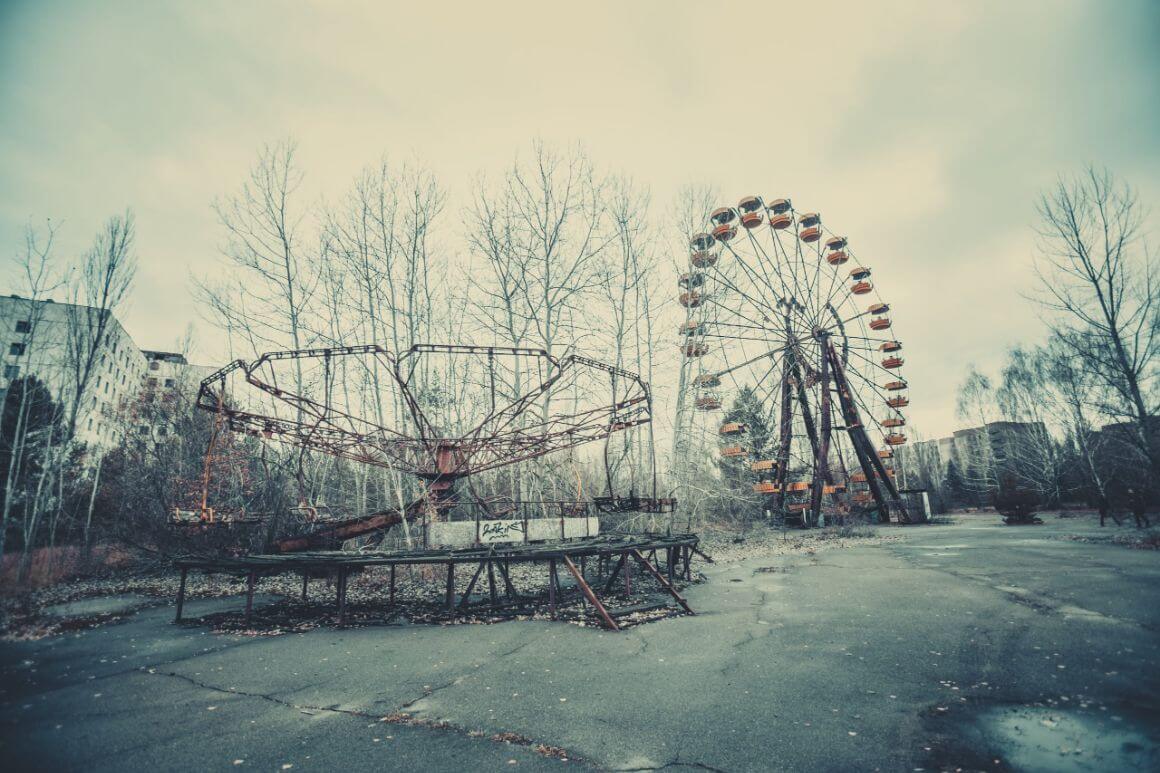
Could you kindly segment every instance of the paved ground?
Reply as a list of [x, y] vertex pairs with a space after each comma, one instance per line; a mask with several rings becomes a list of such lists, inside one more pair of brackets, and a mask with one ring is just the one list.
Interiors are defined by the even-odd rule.
[[[529, 622], [443, 627], [385, 627], [261, 637], [216, 636], [199, 627], [173, 627], [170, 608], [145, 609], [121, 623], [35, 642], [0, 644], [0, 719], [6, 768], [113, 770], [307, 770], [337, 768], [488, 770], [576, 768], [526, 746], [496, 742], [489, 736], [508, 732], [565, 750], [592, 767], [627, 770], [688, 767], [718, 770], [899, 770], [952, 768], [1074, 770], [1160, 769], [1160, 553], [1051, 538], [1078, 527], [1071, 521], [1013, 529], [981, 516], [954, 524], [891, 530], [899, 542], [705, 567], [710, 580], [687, 591], [698, 617], [666, 620], [615, 634], [560, 624]], [[381, 722], [395, 711], [446, 728]], [[222, 601], [189, 603], [186, 614], [201, 615]]]

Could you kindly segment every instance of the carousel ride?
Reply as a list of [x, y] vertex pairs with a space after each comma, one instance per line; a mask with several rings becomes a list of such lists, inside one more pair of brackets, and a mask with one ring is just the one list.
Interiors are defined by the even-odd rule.
[[899, 490], [893, 463], [896, 451], [907, 442], [903, 409], [909, 405], [902, 344], [895, 335], [890, 305], [881, 296], [872, 269], [858, 260], [846, 237], [825, 227], [820, 213], [797, 211], [789, 199], [749, 196], [709, 214], [707, 230], [691, 237], [688, 270], [679, 277], [679, 302], [688, 312], [679, 332], [682, 355], [690, 360], [697, 428], [718, 440], [722, 480], [745, 488], [738, 496], [759, 498], [765, 511], [789, 523], [808, 527], [863, 512], [882, 522], [910, 523], [925, 520], [925, 510]]
[[[190, 569], [248, 574], [252, 585], [260, 575], [296, 571], [306, 578], [333, 571], [339, 578], [339, 606], [344, 609], [346, 574], [371, 566], [389, 566], [393, 602], [396, 565], [430, 564], [447, 566], [447, 609], [452, 610], [455, 565], [478, 564], [460, 606], [466, 603], [486, 566], [493, 608], [497, 607], [495, 570], [503, 576], [506, 596], [520, 599], [506, 569], [516, 562], [546, 563], [549, 569], [547, 599], [554, 615], [561, 592], [557, 562], [573, 574], [578, 597], [598, 610], [606, 626], [617, 627], [585, 576], [585, 560], [594, 557], [600, 576], [615, 563], [605, 593], [621, 575], [631, 588], [629, 565], [639, 562], [688, 611], [671, 584], [678, 575], [687, 576], [698, 538], [690, 534], [601, 535], [599, 514], [673, 513], [676, 501], [657, 496], [654, 460], [647, 494], [618, 491], [607, 445], [613, 436], [631, 435], [629, 443], [651, 443], [652, 400], [649, 386], [637, 374], [574, 354], [557, 358], [540, 349], [420, 344], [398, 354], [376, 345], [269, 352], [248, 363], [238, 359], [202, 381], [196, 407], [213, 414], [214, 428], [207, 452], [199, 507], [174, 512], [174, 525], [193, 533], [264, 522], [272, 515], [217, 505], [211, 495], [215, 459], [230, 436], [247, 436], [265, 444], [288, 445], [300, 488], [295, 514], [305, 523], [298, 533], [276, 535], [260, 554], [189, 558], [179, 562], [184, 575]], [[310, 469], [336, 466], [382, 472], [375, 480], [389, 481], [395, 505], [355, 514], [308, 498], [303, 481]], [[569, 464], [577, 471], [576, 449], [603, 439], [607, 482], [603, 494], [585, 498], [578, 471], [574, 496], [552, 496]], [[372, 542], [400, 524], [407, 533], [407, 548], [392, 550]], [[339, 550], [350, 539], [360, 542], [355, 553]], [[328, 458], [343, 461], [321, 466], [313, 463]], [[542, 458], [550, 456], [557, 462], [550, 471]]]

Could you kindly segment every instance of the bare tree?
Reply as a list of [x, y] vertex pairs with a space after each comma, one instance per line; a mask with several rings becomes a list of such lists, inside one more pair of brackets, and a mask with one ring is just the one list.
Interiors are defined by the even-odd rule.
[[[492, 331], [498, 344], [539, 348], [556, 357], [562, 350], [575, 349], [591, 331], [595, 321], [583, 309], [584, 300], [592, 298], [600, 284], [600, 256], [612, 238], [607, 227], [603, 185], [586, 156], [578, 149], [563, 156], [536, 142], [530, 162], [515, 162], [496, 187], [480, 178], [465, 223], [473, 256], [486, 266], [486, 279], [477, 288], [482, 302], [478, 309], [481, 324]], [[512, 465], [508, 472], [514, 496], [519, 500], [523, 482], [523, 465]], [[512, 383], [504, 385], [512, 398], [524, 389], [517, 367]], [[540, 405], [542, 417], [549, 415], [551, 394], [545, 393]]]
[[1059, 416], [1065, 423], [1067, 435], [1074, 448], [1081, 481], [1088, 497], [1099, 511], [1101, 527], [1110, 513], [1109, 478], [1100, 460], [1103, 456], [1103, 439], [1092, 423], [1091, 406], [1097, 403], [1095, 395], [1101, 388], [1093, 374], [1086, 370], [1072, 347], [1062, 343], [1057, 336], [1052, 336], [1042, 353], [1047, 365], [1049, 376], [1057, 391], [1064, 410]]
[[1157, 263], [1141, 233], [1142, 215], [1134, 189], [1115, 179], [1110, 172], [1090, 168], [1082, 175], [1060, 182], [1039, 200], [1041, 256], [1037, 269], [1043, 287], [1037, 299], [1049, 313], [1049, 323], [1059, 342], [1070, 350], [1101, 381], [1103, 395], [1095, 407], [1111, 420], [1127, 420], [1133, 427], [1132, 438], [1155, 477], [1160, 475], [1160, 431], [1156, 430], [1158, 357], [1160, 342], [1160, 287], [1157, 282]]
[[[128, 299], [136, 273], [136, 257], [133, 251], [135, 230], [133, 213], [127, 212], [122, 216], [115, 216], [109, 219], [82, 260], [79, 273], [70, 280], [67, 334], [68, 397], [67, 407], [68, 415], [59, 457], [62, 465], [69, 463], [77, 430], [77, 418], [81, 410], [95, 410], [97, 397], [93, 386], [100, 370], [111, 361], [111, 346], [116, 313]], [[86, 556], [91, 545], [90, 538], [93, 510], [104, 458], [103, 447], [94, 447], [86, 477], [90, 477], [82, 540]], [[58, 483], [63, 486], [65, 471], [62, 466]], [[63, 505], [62, 496], [58, 500], [57, 515]]]
[[306, 324], [319, 277], [318, 240], [305, 235], [303, 221], [309, 212], [296, 201], [296, 194], [304, 176], [296, 164], [294, 143], [285, 142], [263, 149], [239, 193], [216, 202], [214, 208], [227, 234], [221, 278], [208, 278], [198, 281], [198, 293], [211, 309], [210, 323], [227, 328], [235, 342], [253, 354], [272, 348], [306, 348], [314, 339]]
[[136, 259], [133, 249], [135, 230], [133, 214], [127, 211], [123, 216], [115, 216], [109, 219], [82, 260], [79, 272], [68, 281], [71, 305], [68, 310], [67, 343], [68, 380], [66, 442], [71, 442], [76, 434], [78, 413], [91, 407], [90, 388], [99, 368], [107, 356], [115, 321], [114, 313], [127, 301], [136, 274]]
[[[30, 427], [30, 419], [36, 405], [34, 391], [36, 383], [27, 376], [36, 368], [30, 368], [34, 355], [41, 355], [40, 349], [34, 346], [44, 315], [44, 299], [60, 284], [53, 274], [52, 255], [57, 227], [49, 220], [42, 231], [30, 226], [26, 227], [23, 248], [18, 258], [22, 283], [21, 294], [26, 306], [15, 374], [5, 389], [0, 402], [5, 408], [4, 417], [5, 423], [0, 440], [7, 463], [3, 471], [5, 483], [0, 508], [0, 556], [4, 555], [9, 520], [16, 500], [25, 498], [20, 484], [26, 456], [37, 439], [36, 434], [44, 435], [44, 427]], [[26, 377], [18, 377], [22, 371]]]
[[1056, 437], [1065, 434], [1067, 425], [1059, 419], [1067, 414], [1064, 403], [1053, 379], [1052, 362], [1041, 348], [1026, 349], [1017, 347], [1008, 353], [1007, 363], [1002, 371], [1000, 385], [995, 394], [997, 404], [1003, 419], [1013, 423], [1004, 434], [1003, 442], [1007, 472], [1021, 485], [1034, 491], [1044, 503], [1059, 503], [1063, 494], [1061, 487], [1067, 459]]
[[[287, 141], [263, 149], [239, 193], [216, 202], [214, 208], [227, 234], [221, 278], [201, 279], [196, 288], [206, 305], [208, 321], [228, 331], [232, 346], [252, 355], [280, 348], [301, 349], [312, 345], [317, 337], [309, 325], [321, 271], [322, 235], [308, 232], [304, 222], [312, 211], [298, 202], [298, 191], [304, 176], [295, 161], [295, 145]], [[306, 474], [307, 461], [304, 452], [287, 457], [277, 453], [274, 464], [293, 464], [299, 500], [306, 499], [311, 485]], [[301, 364], [296, 359], [292, 376], [295, 388], [300, 394], [305, 386]], [[271, 533], [278, 527], [277, 518], [271, 520]]]
[[[607, 184], [608, 214], [614, 238], [605, 251], [601, 266], [601, 290], [611, 324], [602, 331], [607, 339], [604, 345], [609, 351], [609, 359], [616, 367], [640, 373], [648, 383], [652, 383], [656, 361], [654, 351], [654, 314], [653, 297], [657, 292], [658, 275], [654, 234], [649, 225], [649, 194], [625, 179], [615, 178]], [[629, 488], [639, 492], [645, 489], [651, 497], [657, 486], [653, 422], [647, 426], [647, 442], [634, 433], [622, 433], [606, 441], [604, 459], [606, 486], [615, 487], [622, 465], [628, 468]]]
[[974, 425], [974, 430], [964, 437], [962, 458], [958, 460], [965, 484], [976, 498], [984, 498], [988, 493], [997, 489], [999, 481], [999, 472], [996, 468], [995, 458], [986, 427], [1000, 417], [995, 392], [991, 379], [972, 365], [958, 390], [956, 404], [956, 413], [959, 418]]

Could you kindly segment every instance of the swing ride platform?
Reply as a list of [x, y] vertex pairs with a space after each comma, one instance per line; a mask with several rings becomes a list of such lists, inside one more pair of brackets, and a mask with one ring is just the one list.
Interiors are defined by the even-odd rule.
[[[628, 612], [611, 608], [604, 601], [620, 583], [630, 595], [634, 581], [632, 569], [635, 564], [684, 614], [695, 614], [677, 590], [677, 584], [692, 580], [691, 563], [694, 554], [711, 561], [700, 549], [696, 534], [605, 535], [566, 541], [523, 544], [497, 543], [460, 549], [431, 549], [363, 552], [317, 551], [225, 557], [185, 557], [174, 561], [181, 574], [174, 622], [181, 622], [189, 572], [232, 575], [246, 578], [245, 623], [252, 621], [254, 594], [262, 578], [299, 573], [302, 578], [302, 600], [307, 601], [310, 579], [333, 578], [338, 625], [345, 626], [348, 619], [347, 589], [350, 576], [374, 568], [389, 568], [389, 589], [384, 600], [389, 608], [395, 608], [397, 567], [440, 567], [446, 572], [441, 605], [447, 613], [482, 611], [495, 616], [515, 616], [546, 607], [552, 619], [556, 619], [562, 607], [577, 602], [594, 610], [602, 627], [614, 631], [622, 629], [616, 618]], [[520, 564], [547, 565], [547, 587], [530, 592], [515, 588], [509, 568]], [[472, 572], [467, 588], [460, 595], [454, 582], [458, 567], [469, 566]], [[483, 601], [472, 601], [472, 593], [482, 579], [488, 589]], [[565, 572], [572, 577], [574, 587], [561, 587], [560, 576]]]

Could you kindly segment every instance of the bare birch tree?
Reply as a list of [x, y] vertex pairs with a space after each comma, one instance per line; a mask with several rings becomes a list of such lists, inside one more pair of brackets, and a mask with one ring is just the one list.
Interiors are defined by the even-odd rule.
[[1141, 234], [1142, 214], [1135, 191], [1107, 171], [1090, 168], [1081, 176], [1062, 180], [1039, 200], [1041, 255], [1037, 268], [1042, 287], [1037, 299], [1048, 313], [1048, 320], [1058, 339], [1101, 381], [1103, 395], [1095, 407], [1109, 419], [1131, 422], [1134, 441], [1154, 477], [1160, 477], [1160, 431], [1157, 426], [1160, 337], [1160, 288], [1157, 261]]
[[[29, 366], [40, 352], [34, 345], [44, 317], [45, 307], [43, 302], [60, 283], [54, 276], [52, 257], [57, 227], [49, 220], [41, 231], [29, 225], [26, 229], [23, 247], [17, 259], [20, 267], [21, 293], [27, 309], [18, 327], [20, 352], [14, 365], [15, 369], [0, 402], [5, 407], [3, 432], [0, 436], [3, 455], [7, 462], [3, 470], [5, 483], [0, 508], [0, 556], [4, 555], [10, 518], [17, 500], [27, 501], [25, 492], [21, 486], [26, 457], [30, 453], [43, 454], [43, 449], [32, 449], [47, 429], [38, 422], [30, 422], [38, 403], [35, 391], [38, 382], [29, 377], [34, 368]], [[47, 431], [52, 432], [51, 421]]]
[[[77, 432], [77, 418], [80, 411], [95, 411], [97, 407], [94, 380], [111, 377], [112, 351], [110, 346], [116, 323], [115, 315], [127, 301], [135, 278], [137, 263], [134, 251], [135, 225], [132, 211], [109, 219], [82, 260], [79, 273], [70, 279], [67, 327], [67, 388], [66, 403], [68, 414], [59, 454], [60, 468], [57, 486], [63, 486], [66, 473], [65, 465], [70, 464]], [[96, 493], [100, 483], [105, 448], [98, 443], [92, 450], [84, 477], [90, 479], [85, 509], [82, 543], [86, 556], [91, 546], [91, 529]], [[56, 516], [51, 533], [55, 538], [55, 526], [64, 503], [62, 494], [57, 500]], [[102, 417], [102, 423], [108, 425], [113, 419], [112, 415]]]

